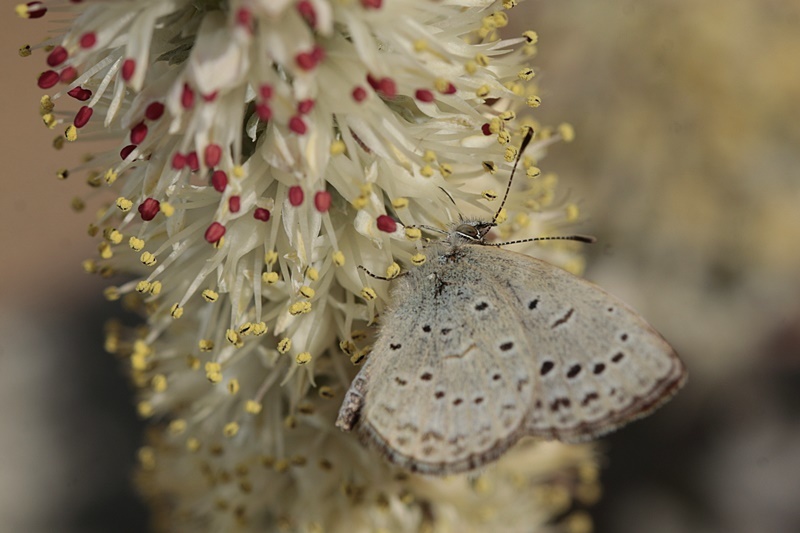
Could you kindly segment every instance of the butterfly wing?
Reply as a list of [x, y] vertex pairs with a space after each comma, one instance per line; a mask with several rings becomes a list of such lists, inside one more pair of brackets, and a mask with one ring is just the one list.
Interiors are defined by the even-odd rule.
[[465, 254], [473, 264], [490, 265], [491, 285], [506, 284], [513, 294], [531, 351], [526, 356], [530, 362], [534, 393], [528, 408], [525, 432], [531, 435], [574, 442], [599, 436], [647, 414], [668, 400], [685, 382], [687, 372], [674, 350], [644, 319], [628, 306], [593, 284], [545, 262], [510, 251], [472, 245]]
[[533, 349], [515, 307], [515, 295], [502, 287], [498, 290], [484, 281], [481, 269], [431, 265], [413, 270], [405, 277], [394, 282], [392, 309], [384, 314], [382, 328], [370, 356], [348, 392], [336, 424], [343, 429], [356, 428], [361, 436], [380, 450], [393, 462], [413, 471], [439, 475], [469, 470], [497, 458], [524, 434], [528, 408], [533, 400], [533, 375], [529, 355]]

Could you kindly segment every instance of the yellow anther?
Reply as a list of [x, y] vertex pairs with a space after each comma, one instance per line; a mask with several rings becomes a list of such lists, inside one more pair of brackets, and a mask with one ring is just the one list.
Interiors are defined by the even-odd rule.
[[231, 173], [232, 175], [237, 178], [241, 178], [245, 176], [245, 170], [243, 166], [241, 165], [236, 165], [232, 167]]
[[304, 365], [308, 363], [312, 360], [312, 355], [308, 352], [300, 352], [296, 357], [296, 363], [299, 365]]
[[251, 334], [254, 326], [255, 325], [251, 322], [247, 321], [240, 325], [238, 329], [238, 334], [241, 336], [247, 336]]
[[171, 306], [170, 310], [170, 314], [174, 319], [178, 319], [182, 317], [184, 312], [184, 308], [179, 305], [179, 303], [176, 303]]
[[319, 396], [325, 399], [330, 399], [334, 397], [335, 395], [334, 391], [331, 387], [327, 386], [322, 386], [319, 390]]
[[176, 419], [171, 421], [168, 427], [169, 432], [174, 435], [179, 435], [184, 433], [187, 428], [187, 424], [186, 420], [182, 419]]
[[103, 292], [104, 296], [107, 301], [114, 301], [118, 300], [121, 296], [117, 287], [107, 287]]
[[520, 70], [517, 74], [517, 76], [520, 80], [527, 81], [531, 80], [535, 75], [535, 71], [531, 68], [527, 67]]
[[436, 153], [432, 150], [429, 149], [424, 152], [422, 159], [427, 163], [432, 163], [436, 161], [437, 159]]
[[511, 9], [517, 5], [518, 4], [518, 0], [503, 0], [502, 4], [505, 9]]
[[254, 400], [249, 400], [245, 402], [244, 408], [247, 413], [255, 415], [259, 414], [262, 410], [263, 407], [262, 404]]
[[541, 104], [542, 102], [540, 97], [536, 95], [531, 95], [526, 98], [526, 104], [530, 107], [534, 108], [538, 108]]
[[529, 30], [522, 33], [523, 36], [529, 44], [536, 44], [538, 41], [538, 35], [535, 31]]
[[188, 368], [192, 370], [200, 370], [200, 359], [195, 356], [190, 354], [186, 356], [185, 362]]
[[146, 401], [142, 401], [137, 404], [137, 412], [140, 417], [145, 418], [151, 417], [153, 415], [154, 411], [153, 407], [151, 403]]
[[414, 241], [420, 239], [422, 234], [418, 228], [412, 227], [406, 227], [404, 231], [407, 239]]
[[351, 204], [356, 210], [360, 210], [365, 208], [368, 204], [369, 203], [369, 199], [365, 196], [357, 196], [351, 203]]
[[229, 343], [237, 348], [243, 347], [244, 343], [242, 338], [239, 333], [232, 329], [226, 329], [226, 339]]
[[432, 166], [430, 165], [424, 165], [424, 166], [420, 168], [420, 174], [424, 177], [429, 178], [433, 176], [434, 174], [434, 170]]
[[579, 207], [575, 204], [568, 204], [565, 209], [567, 221], [574, 222], [578, 220], [579, 216]]
[[368, 287], [364, 287], [361, 291], [361, 297], [368, 301], [372, 301], [376, 299], [377, 298], [377, 294], [372, 288]]
[[504, 112], [503, 112], [497, 117], [506, 122], [516, 119], [516, 114], [513, 110], [509, 110]]
[[154, 266], [157, 262], [155, 255], [146, 251], [141, 254], [140, 259], [141, 263], [147, 266]]
[[489, 65], [490, 61], [490, 57], [484, 54], [480, 53], [475, 56], [475, 59], [476, 63], [482, 67], [486, 67]]
[[263, 321], [253, 324], [252, 333], [254, 336], [261, 336], [267, 333], [268, 329], [267, 324]]
[[98, 251], [101, 258], [107, 260], [113, 257], [113, 251], [109, 243], [105, 242], [98, 243]]
[[91, 274], [96, 273], [98, 268], [96, 262], [91, 259], [87, 259], [82, 262], [82, 266], [85, 272]]
[[64, 168], [57, 170], [57, 178], [61, 180], [65, 180], [69, 177], [69, 173], [68, 169]]
[[207, 362], [204, 367], [206, 374], [207, 379], [212, 383], [219, 383], [222, 379], [221, 364], [214, 362]]
[[201, 295], [204, 300], [210, 303], [216, 302], [219, 298], [219, 293], [210, 289], [206, 289], [202, 291]]
[[336, 140], [331, 143], [330, 148], [330, 155], [335, 156], [343, 154], [346, 152], [346, 144], [340, 140]]
[[449, 91], [451, 86], [451, 82], [447, 79], [443, 78], [437, 78], [434, 82], [434, 86], [436, 90], [442, 93]]
[[336, 250], [332, 255], [332, 260], [334, 264], [334, 265], [339, 266], [339, 267], [344, 265], [345, 263], [345, 256], [343, 252], [339, 250]]
[[117, 197], [115, 204], [122, 212], [126, 212], [130, 211], [133, 206], [133, 202], [127, 198], [121, 197]]
[[201, 445], [199, 439], [193, 437], [189, 437], [186, 442], [186, 449], [191, 453], [195, 453], [200, 449]]
[[52, 99], [49, 95], [43, 95], [40, 99], [40, 114], [44, 115], [45, 114], [50, 113], [54, 109], [55, 105]]
[[482, 192], [482, 195], [486, 200], [491, 201], [495, 200], [497, 198], [497, 194], [496, 191], [489, 189], [491, 190], [486, 190]]
[[273, 250], [272, 250], [265, 253], [264, 260], [265, 265], [271, 266], [275, 264], [279, 257], [277, 252]]
[[156, 458], [155, 451], [152, 447], [148, 446], [144, 446], [139, 449], [137, 453], [137, 457], [141, 466], [145, 470], [153, 470], [156, 465]]
[[223, 433], [226, 437], [231, 438], [237, 435], [239, 431], [239, 424], [236, 422], [231, 422], [226, 424], [223, 429]]
[[503, 11], [499, 11], [492, 14], [492, 17], [494, 20], [495, 27], [500, 28], [507, 26], [508, 22], [508, 16]]
[[272, 284], [276, 283], [279, 279], [279, 276], [277, 272], [265, 272], [263, 273], [262, 274], [262, 281], [268, 284]]
[[574, 129], [572, 125], [568, 123], [563, 123], [558, 126], [558, 132], [562, 138], [565, 142], [569, 142], [573, 141], [575, 137], [575, 133]]
[[49, 129], [54, 129], [57, 124], [57, 121], [52, 113], [47, 113], [43, 115], [42, 116], [42, 120], [45, 125]]
[[151, 284], [149, 291], [150, 294], [155, 296], [161, 293], [162, 288], [163, 286], [161, 282], [159, 281], [153, 281]]
[[421, 39], [421, 38], [414, 41], [413, 46], [414, 51], [418, 53], [421, 52], [428, 50], [429, 46], [428, 42], [424, 39]]
[[240, 389], [240, 385], [238, 379], [234, 378], [227, 382], [227, 388], [228, 392], [232, 395], [236, 395], [239, 391]]
[[420, 266], [426, 262], [426, 257], [423, 253], [418, 253], [413, 255], [410, 259], [412, 263], [416, 266]]
[[511, 162], [515, 160], [518, 153], [518, 147], [511, 145], [506, 147], [504, 154], [504, 158], [507, 162]]
[[66, 128], [64, 135], [64, 137], [68, 142], [73, 142], [77, 140], [78, 134], [77, 135], [78, 130], [77, 129], [74, 125], [71, 125]]
[[308, 286], [302, 286], [298, 291], [301, 296], [305, 298], [310, 299], [314, 297], [315, 295], [315, 290], [312, 288]]
[[115, 170], [110, 168], [111, 169], [106, 170], [106, 171], [103, 178], [105, 182], [109, 185], [113, 184], [118, 178], [118, 174]]
[[408, 207], [409, 203], [408, 199], [404, 197], [400, 197], [393, 200], [392, 201], [392, 206], [396, 209], [402, 209]]
[[502, 145], [505, 145], [509, 143], [511, 139], [511, 137], [510, 133], [504, 130], [499, 132], [498, 131], [497, 137], [498, 143]]
[[502, 131], [503, 131], [505, 127], [502, 120], [496, 117], [495, 117], [490, 120], [489, 125], [489, 129], [490, 133], [497, 134]]
[[479, 98], [483, 98], [487, 97], [490, 93], [491, 89], [488, 85], [482, 85], [476, 89], [475, 93]]
[[151, 380], [151, 386], [154, 392], [164, 392], [167, 388], [168, 384], [166, 375], [162, 374], [155, 374]]
[[279, 353], [284, 354], [288, 352], [291, 348], [292, 342], [290, 338], [284, 337], [278, 342], [277, 347]]
[[104, 237], [111, 243], [116, 245], [121, 243], [123, 239], [123, 234], [117, 230], [112, 228], [108, 228], [104, 233]]
[[142, 239], [134, 237], [131, 237], [128, 242], [131, 249], [136, 252], [141, 251], [145, 245], [145, 241]]
[[305, 314], [311, 311], [312, 307], [311, 303], [306, 301], [299, 301], [290, 305], [288, 310], [291, 315], [296, 316], [300, 314]]
[[309, 266], [306, 270], [306, 274], [305, 274], [308, 279], [312, 281], [317, 281], [319, 278], [319, 272], [315, 267], [311, 266]]
[[392, 279], [396, 277], [400, 274], [401, 270], [400, 265], [395, 262], [393, 262], [386, 270], [386, 277], [390, 279]]
[[529, 178], [536, 178], [540, 176], [541, 172], [540, 168], [539, 168], [535, 166], [532, 166], [526, 169], [526, 176]]
[[471, 75], [476, 73], [478, 68], [478, 64], [473, 61], [467, 61], [464, 66], [464, 69], [466, 73]]
[[499, 212], [496, 219], [496, 224], [500, 224], [506, 221], [508, 217], [508, 216], [507, 212], [505, 208], [502, 208]]
[[170, 217], [174, 214], [175, 210], [175, 209], [172, 205], [167, 202], [161, 202], [159, 205], [159, 209], [166, 217]]
[[209, 352], [213, 350], [214, 348], [214, 344], [213, 340], [209, 339], [202, 339], [198, 342], [198, 346], [201, 352]]
[[135, 288], [136, 291], [140, 293], [144, 293], [149, 291], [151, 284], [148, 280], [142, 280], [137, 283], [137, 284]]
[[447, 163], [442, 163], [439, 167], [439, 171], [442, 176], [446, 178], [446, 177], [450, 176], [453, 172], [453, 166]]

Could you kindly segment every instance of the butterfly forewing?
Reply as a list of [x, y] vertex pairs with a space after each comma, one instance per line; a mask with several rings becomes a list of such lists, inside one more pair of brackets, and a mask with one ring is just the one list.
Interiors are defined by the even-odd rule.
[[631, 308], [593, 284], [545, 262], [511, 251], [471, 245], [465, 253], [465, 258], [477, 264], [490, 264], [488, 275], [500, 276], [489, 284], [505, 283], [516, 297], [515, 304], [533, 350], [528, 355], [534, 378], [534, 398], [528, 407], [527, 434], [569, 441], [580, 441], [603, 434], [648, 413], [671, 397], [684, 382], [686, 373], [675, 352], [658, 333]]

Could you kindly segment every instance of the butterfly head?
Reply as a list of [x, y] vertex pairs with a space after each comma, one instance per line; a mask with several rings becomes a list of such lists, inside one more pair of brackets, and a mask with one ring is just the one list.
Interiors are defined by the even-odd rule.
[[452, 244], [463, 244], [467, 243], [480, 244], [484, 244], [486, 236], [492, 228], [496, 226], [496, 223], [482, 220], [466, 220], [460, 222], [451, 229], [447, 240]]

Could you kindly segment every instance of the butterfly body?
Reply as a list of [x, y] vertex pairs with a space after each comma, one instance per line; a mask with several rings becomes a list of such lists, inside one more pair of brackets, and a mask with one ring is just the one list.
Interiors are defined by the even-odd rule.
[[345, 430], [354, 430], [395, 464], [420, 473], [442, 475], [472, 470], [497, 458], [524, 435], [574, 442], [599, 436], [651, 411], [673, 395], [685, 380], [685, 369], [669, 344], [632, 309], [592, 284], [546, 262], [488, 244], [484, 239], [493, 223], [469, 220], [452, 227], [447, 237], [426, 247], [426, 262], [393, 281], [391, 307], [383, 314], [381, 330], [371, 353], [346, 395], [336, 425]]

